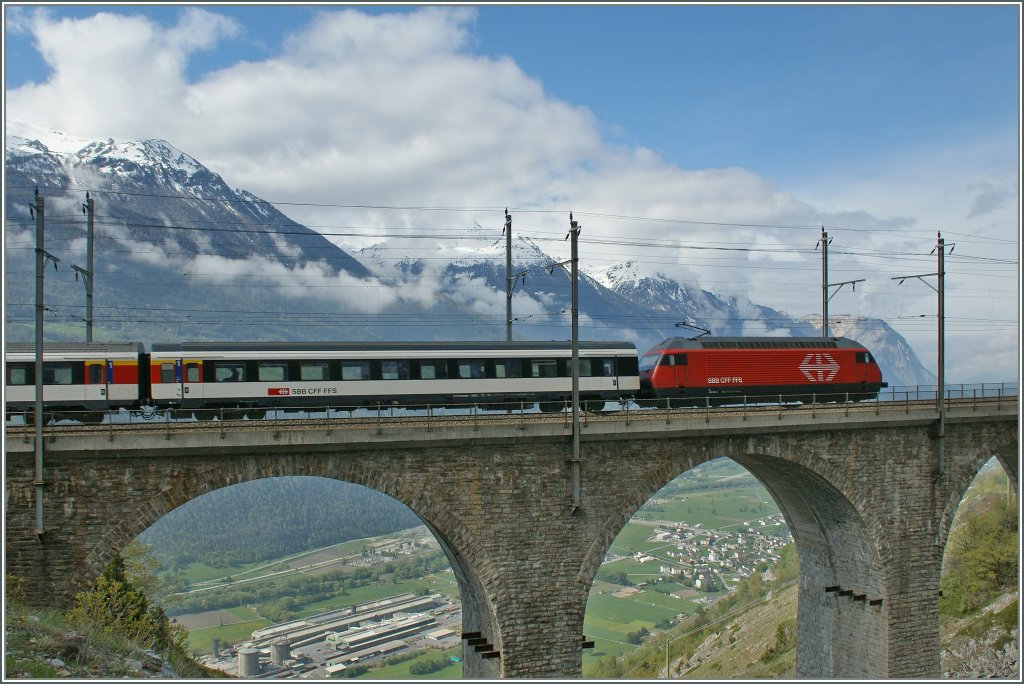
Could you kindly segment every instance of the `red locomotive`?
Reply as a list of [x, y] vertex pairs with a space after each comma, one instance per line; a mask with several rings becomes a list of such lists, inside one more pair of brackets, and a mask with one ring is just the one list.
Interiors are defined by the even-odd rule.
[[682, 403], [704, 404], [706, 399], [715, 404], [743, 401], [751, 402], [792, 401], [838, 401], [876, 398], [880, 389], [888, 385], [882, 381], [881, 371], [871, 354], [863, 345], [847, 338], [789, 337], [758, 337], [686, 338], [674, 337], [657, 344], [642, 356], [639, 361], [640, 391], [639, 403], [649, 405], [664, 404], [658, 400], [680, 399]]

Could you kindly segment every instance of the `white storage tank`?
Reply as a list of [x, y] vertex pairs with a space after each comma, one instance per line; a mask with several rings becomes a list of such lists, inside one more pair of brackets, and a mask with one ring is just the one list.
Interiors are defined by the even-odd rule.
[[238, 675], [240, 678], [254, 676], [260, 673], [259, 656], [259, 650], [255, 648], [243, 648], [238, 651]]
[[290, 658], [290, 642], [286, 639], [280, 639], [273, 642], [271, 649], [271, 662], [276, 665], [284, 665], [285, 661]]

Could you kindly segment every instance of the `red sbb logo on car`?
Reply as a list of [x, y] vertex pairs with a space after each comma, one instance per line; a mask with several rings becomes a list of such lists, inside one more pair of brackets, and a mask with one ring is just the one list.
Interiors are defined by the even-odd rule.
[[290, 394], [290, 389], [286, 387], [280, 387], [278, 388], [267, 388], [268, 396], [286, 396]]

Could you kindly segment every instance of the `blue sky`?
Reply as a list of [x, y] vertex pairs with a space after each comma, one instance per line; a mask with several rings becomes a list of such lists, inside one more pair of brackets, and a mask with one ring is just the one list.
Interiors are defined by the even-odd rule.
[[[683, 249], [651, 255], [595, 245], [587, 254], [589, 265], [598, 269], [627, 258], [727, 296], [740, 294], [800, 317], [819, 311], [820, 271], [812, 248], [823, 224], [834, 237], [834, 279], [868, 278], [858, 290], [837, 293], [830, 310], [885, 318], [910, 340], [927, 366], [933, 362], [934, 295], [924, 284], [897, 286], [890, 276], [934, 270], [931, 252], [938, 229], [959, 246], [950, 261], [947, 334], [960, 336], [954, 378], [982, 378], [993, 364], [1016, 376], [1019, 371], [1020, 6], [972, 5], [507, 5], [503, 6], [5, 5], [5, 119], [51, 128], [82, 138], [165, 139], [240, 187], [275, 202], [489, 208], [476, 215], [288, 207], [286, 213], [309, 226], [364, 226], [367, 245], [383, 230], [502, 224], [499, 206], [538, 211], [515, 224], [561, 258], [564, 210], [584, 217], [585, 236], [730, 243], [756, 250], [723, 256]], [[642, 218], [674, 218], [670, 225]]]
[[[493, 57], [507, 56], [542, 83], [548, 95], [587, 106], [598, 118], [609, 141], [653, 148], [686, 168], [744, 166], [778, 182], [796, 181], [810, 169], [871, 162], [894, 148], [925, 145], [935, 137], [978, 135], [993, 128], [1014, 128], [1018, 122], [1017, 93], [1007, 85], [1018, 81], [1018, 11], [1014, 5], [925, 5], [921, 6], [563, 6], [478, 6], [470, 50]], [[216, 12], [235, 18], [244, 26], [244, 34], [194, 55], [187, 69], [190, 79], [240, 60], [262, 59], [276, 52], [285, 36], [311, 20], [324, 6], [216, 6]], [[7, 32], [6, 67], [7, 88], [47, 78], [49, 71], [27, 34]], [[165, 24], [174, 24], [182, 9], [175, 6], [130, 6], [106, 10], [143, 14]], [[49, 6], [55, 17], [86, 17], [96, 13], [96, 5]], [[407, 12], [416, 8], [356, 6], [371, 13]]]

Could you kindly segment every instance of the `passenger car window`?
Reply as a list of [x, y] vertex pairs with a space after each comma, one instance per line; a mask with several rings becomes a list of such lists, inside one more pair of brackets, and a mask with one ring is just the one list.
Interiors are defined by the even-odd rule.
[[58, 363], [52, 364], [44, 364], [43, 373], [43, 385], [68, 385], [72, 384], [72, 371], [71, 364]]
[[257, 379], [261, 382], [282, 382], [287, 380], [287, 364], [282, 362], [260, 362], [257, 366]]
[[460, 378], [471, 379], [485, 378], [485, 368], [483, 360], [475, 359], [459, 360], [457, 365]]
[[309, 381], [321, 381], [329, 379], [328, 362], [302, 362], [300, 365], [300, 380]]
[[558, 377], [557, 366], [557, 361], [554, 359], [535, 359], [531, 361], [531, 377], [538, 378], [549, 378]]
[[447, 362], [440, 360], [433, 360], [429, 361], [420, 361], [420, 379], [442, 379], [447, 377]]
[[368, 380], [370, 377], [370, 366], [369, 361], [342, 361], [342, 380]]
[[166, 362], [160, 364], [160, 383], [175, 383], [175, 362]]
[[216, 365], [215, 370], [215, 378], [216, 382], [241, 382], [245, 381], [245, 367], [243, 363], [229, 363], [221, 362]]
[[386, 360], [381, 362], [381, 377], [385, 380], [405, 380], [409, 379], [409, 362], [405, 360], [391, 361]]
[[520, 359], [495, 360], [495, 377], [500, 378], [518, 378], [522, 377], [522, 365]]
[[8, 367], [8, 385], [25, 385], [29, 384], [29, 371], [27, 366], [21, 365], [12, 365]]
[[87, 366], [88, 370], [88, 384], [103, 384], [103, 374], [104, 366], [99, 364], [90, 364]]

